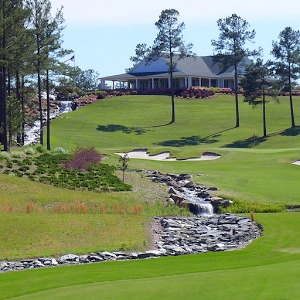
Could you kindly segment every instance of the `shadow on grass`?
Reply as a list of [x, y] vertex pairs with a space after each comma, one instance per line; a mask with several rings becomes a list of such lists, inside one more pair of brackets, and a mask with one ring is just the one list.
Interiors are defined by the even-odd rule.
[[145, 133], [150, 130], [146, 130], [145, 128], [137, 127], [129, 127], [121, 125], [113, 124], [109, 124], [107, 125], [98, 125], [97, 129], [98, 131], [107, 132], [115, 132], [120, 131], [127, 134], [134, 133], [138, 135], [144, 134]]
[[163, 127], [173, 124], [174, 124], [174, 121], [171, 121], [165, 124], [159, 125], [155, 125], [151, 126], [152, 128]]
[[281, 132], [280, 135], [285, 136], [296, 136], [300, 134], [300, 126], [295, 126], [297, 127], [289, 128]]
[[192, 146], [196, 146], [202, 144], [211, 144], [215, 143], [219, 141], [219, 139], [217, 139], [221, 134], [222, 133], [233, 129], [236, 127], [231, 127], [233, 128], [226, 129], [222, 131], [215, 133], [212, 134], [205, 137], [196, 136], [184, 137], [181, 138], [176, 140], [171, 140], [163, 141], [159, 143], [157, 143], [157, 145], [164, 146], [175, 147]]
[[269, 138], [267, 137], [258, 137], [254, 135], [254, 136], [251, 137], [244, 140], [239, 140], [229, 144], [223, 146], [223, 148], [252, 148], [259, 145], [264, 142]]
[[213, 138], [210, 138], [206, 137], [202, 138], [199, 136], [192, 136], [188, 137], [183, 137], [179, 139], [175, 140], [171, 140], [163, 141], [159, 143], [157, 143], [157, 145], [164, 146], [174, 147], [193, 146], [203, 144], [211, 144], [217, 142], [218, 142], [218, 140]]

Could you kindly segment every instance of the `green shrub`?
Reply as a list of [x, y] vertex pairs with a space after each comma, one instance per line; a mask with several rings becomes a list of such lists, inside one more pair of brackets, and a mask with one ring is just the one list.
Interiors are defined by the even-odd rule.
[[25, 154], [23, 152], [19, 151], [13, 151], [9, 154], [11, 154], [11, 157], [16, 158], [24, 158], [25, 156]]
[[36, 150], [32, 147], [27, 147], [29, 148], [25, 148], [25, 154], [28, 155], [32, 155], [36, 154]]
[[47, 152], [46, 148], [42, 145], [36, 145], [35, 148], [37, 152], [42, 153], [46, 153]]
[[61, 147], [58, 147], [54, 149], [53, 152], [56, 153], [66, 153], [64, 154], [68, 153], [68, 151]]
[[250, 213], [251, 211], [257, 213], [272, 213], [281, 212], [285, 210], [286, 208], [284, 204], [272, 203], [266, 203], [247, 201], [235, 200], [232, 205], [227, 208], [221, 208], [220, 206], [220, 212], [237, 213]]
[[103, 99], [107, 97], [107, 92], [105, 91], [96, 91], [96, 93], [95, 93], [97, 97], [97, 99]]
[[9, 160], [7, 160], [6, 165], [7, 168], [12, 168], [13, 167], [13, 163]]
[[7, 159], [11, 158], [10, 157], [10, 154], [8, 152], [2, 151], [0, 153], [0, 160]]

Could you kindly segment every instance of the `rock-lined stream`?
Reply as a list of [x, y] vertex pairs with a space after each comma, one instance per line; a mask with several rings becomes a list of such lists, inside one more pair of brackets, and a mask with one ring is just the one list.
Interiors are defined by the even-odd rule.
[[[184, 174], [179, 175], [171, 174], [165, 174], [155, 171], [142, 171], [150, 180], [162, 183], [169, 186], [169, 195], [168, 200], [175, 204], [187, 207], [197, 215], [190, 217], [154, 217], [150, 227], [153, 239], [153, 249], [142, 252], [132, 252], [130, 253], [121, 251], [107, 252], [109, 251], [96, 252], [82, 255], [68, 254], [58, 257], [46, 257], [16, 261], [4, 261], [0, 262], [0, 272], [15, 271], [38, 268], [111, 261], [129, 260], [136, 259], [156, 258], [164, 256], [173, 256], [212, 251], [226, 251], [235, 250], [243, 248], [255, 239], [261, 236], [263, 231], [261, 226], [252, 221], [248, 218], [227, 214], [217, 214], [213, 212], [217, 209], [219, 205], [227, 205], [227, 201], [221, 198], [215, 199], [208, 192], [213, 188], [197, 185], [191, 181], [191, 176]], [[214, 204], [214, 199], [218, 204]]]
[[0, 262], [0, 272], [25, 270], [46, 267], [52, 267], [66, 265], [82, 264], [100, 262], [138, 259], [155, 258], [166, 256], [173, 256], [212, 251], [224, 251], [240, 249], [247, 245], [262, 234], [262, 228], [254, 222], [247, 218], [226, 214], [221, 215], [185, 217], [166, 217], [162, 218], [158, 217], [154, 218], [151, 227], [153, 238], [153, 249], [143, 252], [135, 252], [129, 253], [121, 251], [110, 252], [106, 251], [92, 253], [81, 255], [70, 254], [64, 255], [58, 258], [51, 257], [31, 259], [26, 259], [19, 261], [12, 262], [4, 261]]

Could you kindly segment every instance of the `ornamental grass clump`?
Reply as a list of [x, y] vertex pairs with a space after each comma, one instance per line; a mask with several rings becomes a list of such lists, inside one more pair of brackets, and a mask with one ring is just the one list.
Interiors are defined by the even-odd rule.
[[70, 169], [84, 171], [89, 171], [91, 165], [95, 165], [101, 162], [101, 155], [98, 151], [93, 148], [77, 148], [74, 152], [72, 157], [69, 161], [65, 162], [62, 163], [61, 166]]

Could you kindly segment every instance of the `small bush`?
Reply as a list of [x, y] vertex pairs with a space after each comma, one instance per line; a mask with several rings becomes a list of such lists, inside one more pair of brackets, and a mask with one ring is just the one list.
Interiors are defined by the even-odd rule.
[[78, 148], [74, 153], [72, 157], [69, 161], [63, 163], [60, 165], [66, 168], [75, 170], [88, 171], [91, 165], [100, 163], [101, 159], [101, 155], [98, 151], [93, 148]]
[[13, 151], [9, 154], [11, 154], [11, 157], [16, 158], [24, 158], [25, 156], [23, 152], [19, 151]]
[[36, 151], [40, 153], [44, 153], [47, 152], [46, 148], [43, 147], [45, 146], [40, 145], [36, 145], [38, 146], [35, 146]]
[[29, 147], [25, 149], [25, 154], [29, 155], [33, 155], [36, 154], [36, 150], [32, 147]]
[[6, 167], [8, 168], [12, 168], [13, 167], [13, 163], [9, 160], [7, 160]]
[[11, 158], [10, 157], [10, 154], [7, 152], [0, 152], [0, 160], [7, 159]]
[[107, 97], [107, 92], [105, 91], [96, 91], [97, 100], [98, 99], [103, 99]]
[[64, 154], [68, 153], [68, 151], [61, 147], [58, 147], [54, 149], [53, 152], [56, 153], [66, 153]]
[[251, 211], [257, 213], [275, 213], [285, 211], [286, 208], [284, 204], [272, 203], [264, 203], [248, 201], [235, 200], [232, 205], [227, 208], [221, 208], [220, 206], [220, 212], [239, 213], [250, 213]]

